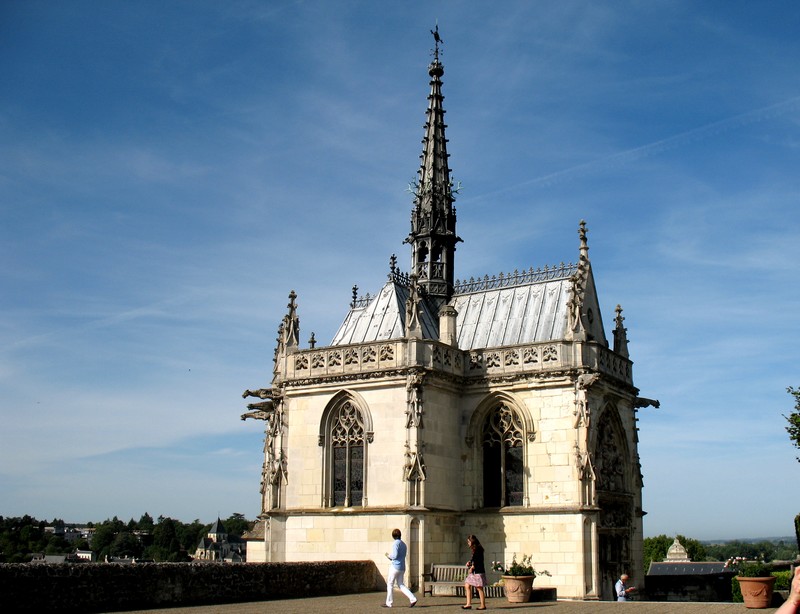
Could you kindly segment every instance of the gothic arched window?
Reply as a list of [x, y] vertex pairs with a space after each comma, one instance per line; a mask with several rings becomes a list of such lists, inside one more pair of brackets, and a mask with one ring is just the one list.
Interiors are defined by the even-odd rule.
[[330, 475], [332, 479], [330, 504], [334, 506], [358, 507], [363, 505], [364, 485], [365, 436], [363, 416], [356, 406], [349, 400], [341, 404], [331, 417], [330, 426]]
[[523, 504], [524, 492], [524, 445], [523, 426], [519, 416], [508, 406], [501, 404], [492, 410], [485, 419], [482, 431], [483, 465], [483, 501], [484, 507], [518, 506]]

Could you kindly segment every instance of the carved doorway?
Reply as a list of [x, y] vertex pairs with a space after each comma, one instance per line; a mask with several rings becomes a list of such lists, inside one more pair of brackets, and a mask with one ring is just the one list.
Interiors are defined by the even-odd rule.
[[616, 601], [614, 586], [616, 582], [623, 573], [633, 576], [639, 575], [637, 570], [631, 570], [632, 561], [630, 552], [632, 518], [630, 501], [605, 501], [601, 500], [600, 524], [598, 528], [600, 572], [600, 600]]
[[602, 414], [598, 423], [595, 444], [594, 462], [596, 477], [597, 503], [600, 509], [598, 528], [600, 572], [600, 599], [616, 601], [614, 586], [622, 573], [638, 578], [642, 571], [632, 569], [631, 545], [634, 525], [633, 506], [633, 496], [631, 488], [631, 465], [623, 429], [616, 408], [610, 404]]

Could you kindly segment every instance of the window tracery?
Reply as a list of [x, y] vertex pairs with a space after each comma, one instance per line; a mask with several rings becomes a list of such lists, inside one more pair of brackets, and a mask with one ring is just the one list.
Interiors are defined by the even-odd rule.
[[361, 413], [355, 405], [349, 400], [342, 403], [331, 420], [330, 437], [330, 455], [332, 484], [331, 491], [331, 502], [332, 506], [358, 507], [363, 505], [364, 486], [365, 436], [364, 422]]
[[484, 423], [482, 434], [483, 460], [484, 507], [518, 506], [523, 504], [524, 496], [524, 430], [522, 422], [516, 412], [505, 404], [501, 404], [489, 413]]

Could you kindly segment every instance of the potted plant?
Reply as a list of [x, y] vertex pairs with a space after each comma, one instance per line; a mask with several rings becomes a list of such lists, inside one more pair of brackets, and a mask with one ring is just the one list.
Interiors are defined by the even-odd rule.
[[771, 575], [771, 566], [763, 561], [749, 561], [741, 557], [733, 557], [726, 562], [725, 567], [730, 569], [737, 574], [735, 578], [739, 585], [744, 603], [747, 608], [755, 609], [768, 608], [771, 602], [776, 577]]
[[492, 561], [492, 570], [501, 573], [503, 582], [504, 590], [507, 600], [513, 603], [528, 602], [531, 596], [534, 579], [539, 575], [551, 576], [547, 570], [539, 571], [535, 570], [531, 562], [531, 555], [524, 555], [519, 563], [514, 553], [511, 564], [506, 567], [499, 561]]

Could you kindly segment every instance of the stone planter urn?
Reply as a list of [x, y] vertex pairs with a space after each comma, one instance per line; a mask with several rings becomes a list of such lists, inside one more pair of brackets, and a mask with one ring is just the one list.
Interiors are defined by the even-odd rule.
[[737, 576], [736, 578], [739, 583], [745, 607], [752, 609], [760, 609], [769, 607], [772, 599], [773, 587], [776, 580], [776, 576], [762, 577], [745, 577]]
[[531, 596], [533, 584], [535, 576], [506, 576], [502, 576], [505, 595], [508, 601], [512, 603], [519, 603], [528, 602]]

